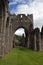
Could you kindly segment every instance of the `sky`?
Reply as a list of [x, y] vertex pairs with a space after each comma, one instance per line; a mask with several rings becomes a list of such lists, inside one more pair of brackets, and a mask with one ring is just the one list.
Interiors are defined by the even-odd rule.
[[34, 28], [39, 27], [41, 31], [41, 28], [43, 24], [43, 0], [9, 0], [9, 10], [11, 14], [27, 14], [25, 15], [29, 14], [33, 14], [33, 18]]
[[16, 30], [14, 34], [19, 35], [17, 36], [22, 36], [24, 33], [24, 38], [26, 35], [25, 34], [25, 30], [22, 28], [18, 29], [17, 32]]

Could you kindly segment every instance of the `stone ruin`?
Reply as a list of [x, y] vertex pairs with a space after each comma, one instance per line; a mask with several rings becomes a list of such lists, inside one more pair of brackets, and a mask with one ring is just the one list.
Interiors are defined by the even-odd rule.
[[[41, 31], [41, 33], [39, 29], [40, 28], [35, 28], [34, 30], [33, 19], [33, 15], [31, 14], [30, 16], [28, 13], [27, 17], [25, 14], [21, 14], [15, 15], [16, 14], [12, 15], [8, 12], [8, 4], [9, 4], [8, 0], [0, 0], [0, 58], [4, 57], [5, 54], [11, 51], [11, 49], [15, 47], [15, 35], [14, 34], [16, 30], [20, 28], [24, 28], [25, 30], [26, 37], [25, 40], [25, 44], [24, 41], [22, 41], [27, 49], [28, 48], [29, 48], [33, 50], [39, 51], [43, 50], [43, 25]], [[13, 41], [14, 41], [14, 42], [13, 43]]]

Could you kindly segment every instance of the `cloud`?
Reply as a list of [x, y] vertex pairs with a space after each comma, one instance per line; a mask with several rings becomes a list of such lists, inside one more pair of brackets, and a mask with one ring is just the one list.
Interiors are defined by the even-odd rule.
[[[13, 0], [13, 1], [21, 3], [22, 1], [22, 4], [18, 4], [17, 8], [15, 10], [14, 7], [11, 11], [11, 13], [14, 12], [12, 13], [19, 14], [33, 14], [34, 26], [34, 28], [37, 27], [41, 28], [43, 24], [43, 0], [39, 1], [41, 0], [28, 0], [30, 1], [26, 0], [21, 1], [23, 0], [18, 1], [20, 0]], [[25, 4], [23, 4], [24, 1]]]
[[[21, 28], [17, 30], [16, 31], [14, 34], [21, 36], [24, 34], [25, 37], [25, 30], [22, 28]], [[22, 32], [22, 33], [21, 34], [21, 32]]]
[[43, 2], [33, 2], [31, 5], [30, 10], [31, 12], [29, 13], [33, 13], [34, 19], [34, 27], [39, 27], [41, 30], [41, 28], [43, 24]]
[[28, 5], [26, 4], [21, 4], [23, 5], [18, 5], [17, 10], [16, 8], [15, 14], [27, 14], [28, 12]]

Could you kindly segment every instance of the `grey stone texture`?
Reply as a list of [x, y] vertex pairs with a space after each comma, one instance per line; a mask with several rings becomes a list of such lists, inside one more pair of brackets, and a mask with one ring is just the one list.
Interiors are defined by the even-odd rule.
[[[43, 50], [43, 25], [42, 28], [41, 33], [39, 29], [40, 28], [35, 28], [34, 30], [33, 19], [33, 15], [31, 14], [29, 15], [28, 13], [27, 17], [25, 14], [21, 14], [15, 15], [16, 14], [11, 15], [8, 11], [8, 4], [9, 4], [8, 0], [0, 0], [0, 58], [4, 57], [5, 54], [9, 52], [10, 52], [13, 47], [17, 47], [15, 45], [15, 35], [14, 34], [16, 30], [20, 28], [24, 28], [25, 30], [26, 37], [25, 38], [25, 44], [23, 40], [23, 42], [25, 47], [28, 48], [32, 49], [33, 50], [39, 51]], [[14, 41], [14, 42], [13, 43], [13, 41]]]
[[41, 49], [43, 49], [43, 27], [42, 25], [41, 34]]

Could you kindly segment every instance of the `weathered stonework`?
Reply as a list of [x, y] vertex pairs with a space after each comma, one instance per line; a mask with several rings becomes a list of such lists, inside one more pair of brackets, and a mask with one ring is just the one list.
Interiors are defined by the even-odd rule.
[[[20, 14], [12, 16], [11, 23], [12, 21], [12, 26], [13, 36], [15, 32], [15, 31], [20, 28], [24, 28], [25, 30], [26, 36], [26, 40], [25, 38], [26, 42], [25, 44], [27, 45], [24, 45], [28, 48], [29, 48], [30, 42], [30, 31], [34, 30], [33, 29], [33, 17], [31, 13], [31, 15], [27, 15], [27, 16], [24, 14]], [[22, 19], [21, 17], [22, 15]], [[31, 26], [31, 27], [30, 28], [30, 26]], [[14, 45], [15, 45], [15, 44], [14, 43]]]
[[0, 10], [0, 57], [3, 57], [4, 55], [5, 43], [5, 37], [6, 27], [6, 23], [8, 15], [8, 1], [6, 0], [0, 0], [0, 7], [1, 5]]
[[35, 50], [39, 51], [40, 49], [40, 43], [41, 45], [40, 40], [40, 32], [39, 28], [36, 28], [34, 31], [34, 50]]
[[43, 28], [42, 26], [41, 33], [41, 48], [43, 51]]
[[[38, 51], [43, 50], [43, 26], [41, 32], [40, 32], [39, 28], [37, 28], [33, 29], [33, 15], [31, 14], [30, 16], [28, 13], [27, 17], [25, 14], [21, 14], [15, 15], [16, 14], [12, 15], [8, 12], [8, 0], [0, 0], [0, 58], [3, 57], [4, 57], [4, 55], [10, 51], [14, 46], [15, 48], [15, 35], [14, 34], [16, 30], [20, 28], [24, 28], [25, 30], [26, 37], [25, 38], [25, 44], [23, 39], [23, 42], [25, 47]], [[14, 44], [13, 42], [14, 40]]]

